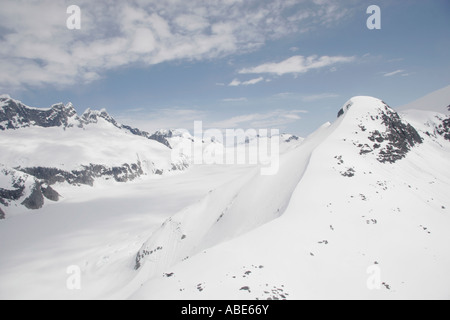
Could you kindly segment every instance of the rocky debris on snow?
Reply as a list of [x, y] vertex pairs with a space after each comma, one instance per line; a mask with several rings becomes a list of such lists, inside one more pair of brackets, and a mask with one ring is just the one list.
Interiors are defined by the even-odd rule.
[[[270, 289], [267, 288], [264, 292], [263, 299], [270, 300], [287, 300], [287, 298], [289, 295], [289, 293], [286, 293], [284, 289], [284, 288], [283, 284], [280, 289], [276, 286], [274, 286]], [[266, 285], [267, 287], [269, 286], [267, 285]]]
[[429, 234], [431, 234], [431, 231], [430, 233], [429, 228], [422, 225], [420, 225], [420, 229], [421, 228], [426, 232]]
[[158, 247], [152, 250], [143, 249], [137, 254], [135, 262], [135, 270], [138, 270], [141, 266], [141, 260], [147, 256], [153, 255], [155, 253], [159, 251], [163, 250], [163, 247], [159, 246]]
[[352, 106], [353, 104], [354, 103], [350, 101], [348, 104], [339, 110], [337, 117], [339, 118], [340, 117], [343, 115], [344, 115], [345, 111], [349, 110]]
[[344, 160], [343, 160], [342, 156], [335, 156], [335, 159], [339, 160], [338, 161], [338, 163], [336, 164], [340, 165], [344, 164]]
[[199, 292], [202, 292], [203, 291], [205, 287], [203, 286], [206, 284], [203, 283], [201, 283], [196, 286], [198, 287], [196, 287]]
[[286, 139], [283, 140], [287, 143], [294, 141], [298, 141], [301, 139], [297, 136], [293, 135], [289, 135]]
[[446, 140], [450, 141], [450, 117], [447, 117], [449, 118], [443, 120], [441, 125], [440, 123], [436, 130], [439, 135], [443, 136]]
[[250, 271], [246, 271], [243, 276], [245, 278], [251, 275], [252, 272]]
[[249, 291], [247, 292], [251, 293], [250, 287], [249, 286], [245, 286], [241, 288], [238, 290], [243, 291]]
[[342, 176], [351, 178], [351, 177], [355, 176], [356, 171], [352, 168], [348, 168], [346, 171], [342, 172], [341, 173]]

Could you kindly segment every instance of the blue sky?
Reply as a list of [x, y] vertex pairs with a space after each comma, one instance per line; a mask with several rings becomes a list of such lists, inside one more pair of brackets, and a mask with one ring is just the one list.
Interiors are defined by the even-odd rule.
[[[392, 106], [399, 106], [450, 84], [450, 0], [371, 1], [341, 0], [219, 0], [99, 1], [22, 1], [2, 0], [0, 18], [0, 93], [7, 93], [31, 106], [46, 107], [58, 102], [72, 102], [80, 113], [87, 108], [105, 108], [120, 121], [150, 131], [162, 128], [192, 128], [194, 120], [203, 120], [205, 127], [222, 128], [276, 128], [282, 131], [305, 136], [325, 122], [334, 120], [341, 105], [354, 95], [369, 95], [381, 98]], [[81, 30], [69, 30], [66, 26], [66, 7], [76, 3], [81, 9]], [[381, 8], [381, 30], [368, 30], [366, 8], [373, 3]]]

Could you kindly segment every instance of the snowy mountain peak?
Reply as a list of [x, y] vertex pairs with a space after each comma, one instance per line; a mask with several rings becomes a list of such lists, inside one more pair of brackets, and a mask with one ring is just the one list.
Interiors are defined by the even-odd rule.
[[62, 128], [72, 127], [78, 124], [79, 119], [73, 105], [69, 104], [65, 105], [61, 103], [53, 105], [50, 109], [42, 109], [29, 107], [16, 100], [4, 96], [4, 97], [0, 99], [1, 106], [0, 113], [0, 130], [3, 131], [8, 129], [12, 129], [14, 130], [33, 126], [46, 127], [64, 127]]
[[157, 131], [153, 134], [168, 138], [177, 137], [177, 136], [180, 137], [185, 135], [185, 132], [183, 132], [179, 130], [169, 129], [162, 129]]
[[77, 115], [77, 113], [72, 103], [69, 103], [65, 105], [63, 103], [59, 103], [54, 105], [50, 108], [55, 111], [54, 112], [66, 115], [68, 117], [72, 117]]
[[101, 118], [117, 127], [121, 127], [120, 126], [113, 117], [110, 116], [106, 109], [96, 110], [91, 110], [90, 108], [85, 111], [81, 117], [84, 121], [86, 124], [93, 123], [97, 123], [100, 117]]
[[384, 163], [394, 163], [399, 160], [404, 158], [409, 151], [416, 145], [422, 143], [423, 139], [412, 125], [400, 117], [398, 113], [388, 106], [384, 101], [371, 97], [359, 96], [351, 99], [342, 107], [337, 116], [342, 119], [341, 125], [345, 130], [346, 137], [353, 137], [352, 142], [359, 150], [360, 155], [374, 154], [379, 162]]
[[174, 143], [177, 144], [174, 140], [178, 140], [182, 139], [192, 141], [194, 141], [193, 136], [189, 133], [185, 131], [169, 129], [161, 129], [152, 134], [149, 138], [153, 140], [157, 141], [165, 145], [170, 148], [174, 148]]
[[12, 98], [7, 94], [3, 94], [1, 95], [0, 96], [0, 108], [4, 109], [3, 108], [8, 106], [12, 104], [14, 104], [20, 106], [25, 107], [20, 100], [16, 100]]
[[381, 100], [373, 97], [367, 96], [355, 96], [346, 102], [340, 110], [338, 114], [338, 118], [347, 113], [351, 109], [355, 106], [358, 110], [351, 110], [352, 114], [368, 112], [377, 112], [377, 110], [384, 109], [382, 108], [388, 105]]

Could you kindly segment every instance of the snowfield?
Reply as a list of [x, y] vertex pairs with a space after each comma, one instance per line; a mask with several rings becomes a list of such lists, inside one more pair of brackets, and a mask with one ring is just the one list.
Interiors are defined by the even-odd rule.
[[[448, 117], [445, 112], [406, 110], [399, 115], [382, 101], [371, 97], [354, 97], [343, 106], [336, 121], [325, 124], [307, 138], [288, 141], [290, 136], [283, 136], [278, 174], [270, 176], [261, 176], [260, 165], [194, 165], [176, 174], [142, 175], [126, 183], [98, 178], [92, 186], [75, 186], [62, 181], [51, 186], [61, 195], [58, 202], [47, 202], [42, 208], [30, 211], [19, 205], [0, 224], [0, 299], [272, 299], [450, 299], [450, 197], [450, 139], [448, 135]], [[169, 168], [171, 163], [167, 161], [172, 148], [192, 143], [191, 137], [164, 132], [160, 134], [170, 146], [122, 131], [107, 122], [83, 128], [24, 128], [0, 132], [1, 157], [0, 162], [8, 167], [47, 166], [75, 169], [82, 163], [101, 163], [111, 165], [140, 162], [154, 163], [155, 167]], [[67, 269], [74, 265], [81, 270], [81, 290], [69, 290]], [[10, 186], [12, 181], [0, 176], [0, 189]]]
[[152, 172], [153, 167], [164, 170], [170, 170], [171, 166], [170, 162], [171, 150], [156, 141], [141, 138], [116, 129], [110, 124], [103, 121], [95, 126], [88, 126], [84, 129], [74, 128], [63, 129], [59, 128], [47, 128], [33, 127], [2, 132], [2, 138], [0, 142], [0, 149], [9, 151], [0, 154], [0, 162], [10, 167], [20, 167], [24, 168], [40, 166], [57, 168], [67, 170], [78, 170], [81, 164], [99, 164], [111, 166], [119, 166], [125, 163], [136, 163], [140, 161], [146, 164], [146, 172]]

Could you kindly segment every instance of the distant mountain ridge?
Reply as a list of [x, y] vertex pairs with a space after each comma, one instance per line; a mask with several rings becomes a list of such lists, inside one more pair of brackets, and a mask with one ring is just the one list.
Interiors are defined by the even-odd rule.
[[149, 133], [127, 125], [120, 124], [112, 117], [108, 113], [105, 109], [99, 110], [101, 111], [88, 109], [79, 117], [72, 103], [65, 104], [59, 103], [54, 105], [48, 109], [41, 109], [29, 107], [7, 95], [2, 95], [0, 98], [0, 130], [19, 129], [33, 126], [37, 126], [46, 128], [53, 127], [61, 127], [65, 129], [75, 127], [82, 128], [87, 125], [98, 123], [99, 119], [103, 119], [118, 128], [129, 132], [134, 135], [158, 141]]
[[450, 85], [443, 88], [435, 91], [405, 105], [401, 106], [395, 109], [402, 112], [409, 110], [421, 110], [439, 112], [445, 114], [450, 114]]
[[78, 115], [73, 105], [58, 103], [47, 109], [29, 107], [7, 95], [0, 95], [0, 148], [2, 152], [0, 156], [0, 206], [0, 219], [4, 218], [11, 208], [23, 206], [29, 209], [40, 209], [46, 200], [59, 201], [59, 194], [49, 186], [61, 183], [67, 183], [71, 185], [86, 185], [93, 186], [97, 179], [113, 180], [119, 182], [133, 181], [143, 175], [152, 174], [160, 175], [172, 171], [182, 171], [189, 167], [189, 163], [181, 156], [173, 159], [169, 145], [163, 144], [161, 139], [146, 132], [117, 122], [105, 109], [99, 111], [87, 109], [82, 115]]

